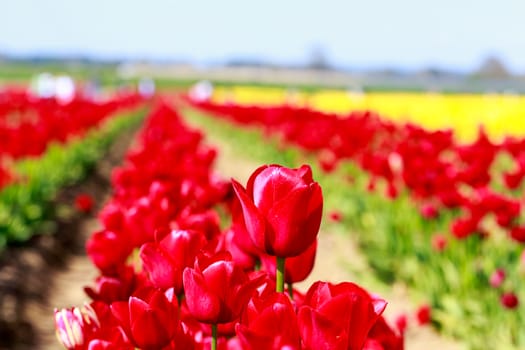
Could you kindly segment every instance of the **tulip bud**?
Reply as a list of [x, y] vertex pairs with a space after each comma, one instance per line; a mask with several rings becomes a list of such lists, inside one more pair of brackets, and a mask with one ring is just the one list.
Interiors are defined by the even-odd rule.
[[405, 333], [407, 326], [408, 322], [407, 317], [405, 314], [401, 314], [397, 316], [394, 322], [396, 326], [396, 327], [401, 334]]
[[427, 203], [423, 205], [420, 210], [422, 216], [427, 219], [432, 219], [438, 216], [438, 211], [435, 206], [429, 203]]
[[77, 195], [75, 199], [75, 206], [77, 210], [83, 213], [89, 213], [92, 209], [94, 205], [94, 201], [92, 197], [88, 194], [83, 193], [78, 195]]
[[417, 309], [416, 314], [416, 318], [419, 325], [425, 325], [429, 323], [430, 323], [431, 317], [431, 307], [428, 305], [422, 305]]
[[305, 251], [316, 239], [320, 225], [322, 213], [323, 199], [321, 189], [318, 183], [313, 181], [311, 168], [305, 165], [297, 169], [291, 169], [276, 165], [266, 165], [257, 169], [250, 177], [246, 189], [233, 179], [232, 181], [234, 189], [241, 204], [246, 230], [256, 246], [270, 255], [278, 256], [282, 258], [296, 256]]
[[331, 221], [336, 222], [341, 222], [343, 218], [343, 214], [339, 211], [335, 210], [331, 212], [330, 211], [329, 217]]
[[518, 306], [519, 302], [519, 300], [515, 293], [511, 292], [507, 292], [502, 294], [500, 299], [501, 303], [505, 308], [510, 309], [514, 309]]
[[441, 252], [445, 249], [448, 242], [445, 236], [441, 234], [435, 234], [432, 238], [432, 245], [433, 249], [437, 251], [437, 252]]

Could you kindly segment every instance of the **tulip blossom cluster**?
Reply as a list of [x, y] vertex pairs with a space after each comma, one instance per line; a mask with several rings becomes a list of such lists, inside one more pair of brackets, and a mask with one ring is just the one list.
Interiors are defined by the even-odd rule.
[[216, 150], [203, 144], [203, 134], [187, 127], [174, 110], [163, 103], [151, 113], [139, 137], [138, 145], [128, 154], [126, 164], [113, 172], [114, 195], [99, 214], [103, 228], [92, 235], [87, 244], [87, 252], [100, 273], [94, 285], [84, 289], [93, 301], [82, 308], [61, 309], [54, 313], [59, 341], [68, 349], [348, 349], [403, 349], [403, 335], [389, 326], [382, 316], [387, 302], [351, 282], [338, 283], [316, 282], [303, 295], [292, 284], [306, 278], [313, 267], [323, 204], [322, 189], [314, 180], [309, 166], [291, 169], [276, 165], [264, 165], [255, 170], [245, 187], [236, 181], [226, 182], [215, 176], [212, 168]]
[[129, 94], [116, 96], [103, 102], [97, 102], [78, 96], [67, 103], [63, 103], [53, 98], [42, 98], [32, 95], [24, 90], [10, 88], [0, 92], [0, 188], [8, 184], [13, 178], [5, 164], [6, 160], [14, 160], [30, 156], [40, 156], [51, 142], [66, 142], [69, 138], [81, 136], [89, 129], [95, 127], [108, 117], [116, 114], [118, 110], [136, 105], [141, 99], [137, 94]]
[[[385, 194], [393, 199], [402, 190], [406, 190], [421, 206], [421, 214], [428, 219], [436, 218], [442, 210], [461, 209], [462, 214], [451, 223], [451, 232], [456, 238], [461, 239], [483, 231], [482, 222], [485, 218], [493, 215], [498, 225], [507, 232], [509, 238], [520, 243], [525, 242], [525, 226], [519, 222], [523, 202], [515, 197], [496, 192], [490, 187], [492, 180], [499, 181], [511, 190], [519, 187], [525, 174], [525, 139], [508, 138], [498, 144], [491, 141], [481, 128], [477, 140], [469, 144], [458, 144], [451, 130], [429, 131], [412, 124], [398, 124], [387, 121], [370, 111], [355, 111], [345, 115], [329, 114], [307, 108], [288, 106], [264, 107], [229, 104], [222, 105], [207, 101], [194, 101], [186, 99], [194, 106], [241, 125], [259, 125], [264, 127], [267, 134], [279, 134], [285, 143], [296, 145], [304, 150], [318, 155], [320, 166], [327, 171], [332, 171], [340, 161], [351, 159], [370, 175], [369, 189], [374, 189], [379, 180], [385, 183]], [[511, 157], [515, 165], [515, 170], [494, 175], [491, 169], [497, 156], [503, 153]]]

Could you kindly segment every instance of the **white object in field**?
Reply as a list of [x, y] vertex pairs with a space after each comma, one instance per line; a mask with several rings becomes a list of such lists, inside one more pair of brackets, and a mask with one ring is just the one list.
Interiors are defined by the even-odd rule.
[[138, 87], [138, 91], [141, 96], [147, 98], [152, 97], [155, 93], [156, 88], [155, 83], [152, 78], [143, 78], [139, 80]]
[[76, 89], [75, 84], [73, 80], [70, 76], [62, 75], [55, 78], [55, 97], [59, 102], [63, 103], [67, 103], [71, 102], [74, 98], [76, 93]]
[[213, 86], [211, 82], [207, 80], [197, 82], [189, 91], [189, 96], [193, 101], [200, 102], [204, 102], [210, 100], [213, 94]]
[[37, 76], [35, 86], [35, 91], [36, 95], [40, 98], [51, 98], [55, 96], [55, 80], [54, 76], [49, 73], [42, 73]]

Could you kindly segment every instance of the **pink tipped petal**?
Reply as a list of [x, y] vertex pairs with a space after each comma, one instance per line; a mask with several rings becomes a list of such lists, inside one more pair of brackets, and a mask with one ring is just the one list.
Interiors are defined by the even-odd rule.
[[388, 304], [385, 300], [381, 299], [375, 299], [372, 301], [373, 305], [374, 311], [378, 316], [382, 314], [386, 308], [387, 304]]

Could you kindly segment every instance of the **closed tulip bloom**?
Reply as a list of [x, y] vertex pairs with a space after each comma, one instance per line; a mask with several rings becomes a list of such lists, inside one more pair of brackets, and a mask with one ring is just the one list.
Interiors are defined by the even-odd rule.
[[519, 304], [519, 300], [516, 294], [512, 292], [506, 292], [501, 295], [500, 299], [501, 303], [505, 308], [510, 309], [516, 309]]
[[140, 291], [141, 297], [135, 296], [130, 297], [128, 302], [114, 302], [111, 306], [111, 310], [114, 317], [118, 320], [120, 325], [135, 346], [144, 349], [160, 349], [169, 344], [174, 337], [180, 324], [178, 316], [179, 312], [177, 299], [171, 288], [165, 293], [152, 289]]
[[430, 305], [424, 304], [423, 303], [416, 311], [416, 318], [419, 325], [425, 325], [431, 322], [431, 309]]
[[92, 196], [88, 194], [84, 193], [80, 194], [75, 197], [75, 206], [77, 210], [83, 213], [89, 213], [92, 209], [94, 205], [94, 200]]
[[311, 167], [304, 165], [297, 169], [291, 169], [276, 165], [264, 165], [256, 170], [249, 179], [245, 190], [237, 181], [232, 180], [234, 189], [241, 204], [245, 223], [247, 231], [255, 245], [268, 254], [283, 258], [297, 256], [306, 250], [316, 239], [320, 226], [323, 202], [322, 192], [318, 183], [313, 181]]
[[128, 266], [124, 266], [113, 275], [107, 275], [109, 276], [102, 275], [96, 278], [95, 285], [94, 287], [85, 287], [84, 290], [91, 299], [102, 301], [109, 304], [115, 301], [122, 301], [127, 300], [139, 283], [138, 278], [133, 268]]
[[303, 349], [330, 349], [361, 350], [364, 345], [370, 331], [386, 307], [386, 302], [381, 299], [374, 299], [362, 288], [350, 282], [345, 282], [335, 285], [325, 282], [316, 282], [308, 291], [303, 304], [299, 309], [298, 314], [299, 327], [303, 341]]
[[195, 268], [185, 268], [183, 275], [183, 282], [187, 306], [191, 315], [201, 322], [211, 324], [216, 324], [225, 323], [233, 321], [239, 317], [243, 307], [249, 299], [255, 288], [241, 267], [231, 261], [231, 255], [227, 254], [219, 254], [210, 258], [203, 255], [199, 255], [195, 263]]
[[151, 242], [143, 244], [139, 253], [143, 268], [146, 272], [149, 279], [155, 287], [163, 289], [174, 288], [177, 295], [183, 292], [182, 277], [184, 268], [192, 266], [196, 256], [200, 250], [206, 243], [204, 235], [198, 231], [186, 230], [172, 230], [163, 238], [157, 242]]
[[87, 253], [95, 266], [102, 271], [114, 271], [124, 264], [132, 249], [129, 244], [126, 235], [116, 231], [102, 230], [92, 234], [86, 245]]
[[257, 297], [253, 298], [247, 306], [240, 323], [236, 327], [237, 334], [243, 349], [278, 350], [284, 349], [291, 350], [297, 350], [301, 349], [301, 341], [294, 307], [287, 295], [280, 293], [273, 292], [271, 296], [264, 298]]

